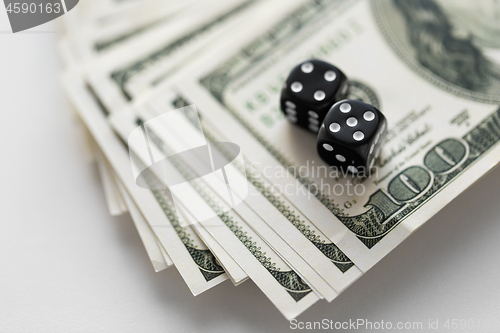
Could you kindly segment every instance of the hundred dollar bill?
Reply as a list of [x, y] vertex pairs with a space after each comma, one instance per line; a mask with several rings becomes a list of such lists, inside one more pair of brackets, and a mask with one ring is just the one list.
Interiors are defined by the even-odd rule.
[[[344, 289], [360, 276], [361, 272], [345, 254], [297, 210], [283, 194], [275, 191], [272, 184], [254, 170], [251, 164], [247, 164], [247, 173], [242, 176], [246, 177], [252, 194], [245, 199], [247, 205], [253, 210], [252, 214], [242, 216], [263, 238], [272, 248], [281, 248], [291, 247], [294, 253], [281, 253], [283, 257], [298, 273], [302, 273], [302, 269], [289, 259], [288, 255], [299, 255], [338, 293]], [[171, 110], [176, 104], [180, 107], [190, 103], [180, 96], [171, 97], [168, 88], [172, 82], [177, 81], [182, 74], [178, 74], [163, 82], [157, 89], [139, 98], [134, 106], [144, 118], [150, 117]], [[181, 119], [170, 127], [157, 133], [164, 136], [172, 133], [171, 137], [164, 140], [170, 144], [178, 138], [184, 140], [195, 137], [197, 133], [189, 132], [189, 124], [183, 127]], [[224, 137], [224, 130], [220, 131], [208, 123], [203, 123], [203, 130], [207, 137], [220, 139], [215, 141], [232, 141]], [[328, 300], [332, 300], [325, 293], [321, 293]], [[277, 246], [278, 242], [284, 241], [283, 245]], [[152, 110], [151, 114], [147, 115], [147, 110]], [[276, 235], [284, 239], [276, 239]], [[280, 13], [274, 13], [274, 17]]]
[[[142, 240], [154, 268], [157, 272], [173, 264], [172, 260], [169, 258], [168, 254], [164, 253], [164, 250], [151, 228], [144, 219], [141, 213], [128, 194], [119, 180], [113, 177], [114, 173], [112, 170], [111, 175], [112, 184], [118, 187], [120, 197], [125, 201], [127, 209], [129, 212]], [[210, 235], [202, 233], [195, 229], [196, 232], [202, 241], [210, 250], [218, 260], [218, 263], [222, 265], [232, 282], [237, 285], [245, 281], [248, 277], [241, 269]], [[108, 164], [104, 159], [100, 150], [97, 155], [101, 162], [98, 166], [106, 168], [104, 174], [108, 174]], [[192, 230], [186, 229], [185, 232], [189, 233]]]
[[[167, 25], [173, 14], [190, 4], [194, 1], [154, 1], [141, 1], [139, 6], [128, 6], [120, 10], [110, 11], [99, 19], [94, 19], [81, 27], [81, 23], [76, 30], [67, 31], [59, 44], [59, 50], [63, 60], [68, 67], [80, 67], [94, 57], [122, 44], [127, 41], [138, 38], [148, 31], [161, 25]], [[111, 215], [117, 215], [127, 212], [127, 207], [118, 188], [121, 184], [116, 183], [110, 175], [114, 172], [109, 170], [107, 163], [100, 157], [98, 151], [96, 161], [103, 185], [106, 200]], [[147, 252], [156, 271], [159, 271], [161, 257], [166, 258], [165, 263], [167, 267], [172, 261], [158, 242], [147, 238], [148, 233], [139, 231], [140, 223], [135, 223]], [[130, 213], [135, 222], [140, 219], [137, 215]], [[105, 14], [102, 9], [100, 14]]]
[[150, 191], [142, 189], [137, 186], [133, 177], [127, 150], [123, 143], [108, 126], [106, 119], [106, 110], [101, 108], [101, 104], [96, 100], [80, 76], [78, 72], [64, 74], [63, 85], [82, 119], [94, 138], [129, 195], [140, 210], [149, 225], [193, 294], [197, 295], [222, 282], [227, 279], [227, 275], [214, 256], [206, 247], [199, 237], [188, 227], [182, 227], [165, 191], [157, 190]]
[[[93, 67], [90, 71], [90, 79], [94, 92], [98, 95], [109, 110], [117, 110], [129, 103], [135, 92], [148, 88], [156, 82], [168, 77], [168, 71], [181, 68], [181, 63], [185, 64], [188, 56], [193, 54], [203, 46], [208, 44], [214, 38], [240, 21], [242, 17], [253, 16], [247, 12], [249, 8], [255, 7], [254, 2], [247, 0], [232, 0], [228, 1], [206, 2], [199, 6], [190, 6], [173, 20], [169, 20], [153, 27], [148, 26], [147, 33], [139, 33], [135, 30], [131, 31], [128, 38], [119, 38], [111, 47], [114, 51], [96, 59]], [[61, 43], [60, 51], [68, 63], [80, 68], [85, 62], [84, 49], [79, 52], [71, 52], [67, 44]], [[255, 10], [271, 13], [278, 3], [277, 1], [260, 1], [261, 5]], [[254, 16], [259, 13], [252, 12]], [[110, 203], [110, 197], [106, 197]]]
[[[289, 202], [278, 194], [274, 194], [272, 188], [266, 182], [255, 178], [247, 180], [258, 185], [255, 191], [261, 192], [261, 196], [255, 197], [257, 204], [252, 203], [253, 209], [258, 205], [260, 217], [267, 222], [273, 221], [275, 232], [296, 235], [289, 243], [294, 245], [294, 249], [298, 251], [302, 257], [308, 261], [335, 290], [340, 291], [353, 282], [360, 273], [347, 256], [343, 253], [309, 222], [304, 220], [300, 212], [281, 208], [288, 207]], [[130, 90], [124, 86], [120, 87], [109, 83], [114, 72], [113, 68], [118, 68], [115, 58], [109, 57], [109, 65], [99, 64], [106, 69], [102, 71], [95, 68], [91, 69], [90, 81], [94, 89], [107, 108], [116, 112], [132, 101], [133, 96], [129, 94]], [[281, 8], [278, 1], [266, 1], [245, 16], [249, 19], [241, 22], [239, 31], [243, 33], [247, 30], [246, 26], [254, 21], [253, 15], [258, 15], [264, 22], [275, 17], [284, 15], [284, 11], [288, 11], [292, 8], [299, 5], [304, 1], [290, 1], [287, 7]], [[187, 62], [180, 62], [186, 59], [176, 58], [172, 59], [164, 63], [177, 69]], [[149, 62], [157, 59], [155, 52], [146, 52], [140, 48], [134, 48], [148, 56], [142, 57]], [[136, 69], [129, 74], [134, 75], [142, 70], [142, 62], [134, 61], [130, 63], [138, 65], [125, 67]], [[153, 84], [152, 80], [147, 79], [144, 86], [148, 88]], [[171, 75], [166, 75], [160, 78], [165, 81]], [[153, 74], [158, 75], [157, 71], [152, 71]], [[128, 81], [127, 73], [125, 81]], [[327, 297], [330, 301], [333, 297]]]
[[106, 106], [113, 112], [126, 106], [134, 97], [179, 69], [184, 64], [204, 48], [208, 47], [217, 37], [241, 24], [242, 19], [250, 16], [251, 10], [270, 10], [278, 5], [276, 0], [231, 0], [211, 2], [202, 1], [181, 12], [168, 24], [159, 26], [149, 31], [140, 38], [130, 40], [102, 56], [88, 67], [87, 78], [96, 93]]
[[[296, 272], [305, 281], [323, 297], [330, 302], [338, 295], [333, 288], [342, 289], [342, 285], [350, 282], [355, 279], [346, 280], [336, 264], [340, 264], [322, 256], [314, 246], [303, 241], [297, 240], [297, 246], [314, 251], [308, 252], [304, 250], [298, 251], [302, 254], [312, 252], [309, 257], [301, 258], [275, 234], [247, 204], [241, 203], [236, 205], [232, 203], [237, 194], [233, 192], [233, 199], [229, 200], [227, 196], [227, 190], [225, 179], [230, 178], [236, 184], [242, 184], [246, 179], [237, 179], [237, 172], [230, 165], [231, 158], [227, 158], [221, 154], [216, 143], [211, 143], [211, 156], [218, 152], [218, 160], [229, 161], [225, 167], [227, 175], [223, 178], [205, 177], [195, 181], [193, 187], [196, 192], [191, 189], [189, 193], [177, 198], [182, 204], [186, 212], [192, 212], [194, 223], [203, 223], [204, 219], [199, 213], [200, 207], [204, 207], [204, 211], [218, 211], [223, 205], [235, 213], [226, 215], [236, 219], [233, 215], [237, 214], [241, 224], [246, 224], [262, 237]], [[160, 124], [153, 125], [149, 122], [145, 123], [145, 132], [150, 143], [147, 152], [143, 143], [130, 148], [135, 150], [143, 150], [140, 156], [146, 165], [150, 165], [153, 157], [156, 165], [154, 169], [158, 172], [158, 177], [163, 178], [162, 174], [177, 179], [191, 179], [194, 174], [196, 178], [204, 176], [199, 172], [207, 169], [201, 166], [208, 164], [197, 154], [185, 154], [190, 148], [179, 138], [193, 135], [197, 143], [205, 141], [202, 133], [197, 133], [196, 129], [201, 130], [200, 124], [190, 108], [182, 108], [189, 112], [189, 117], [194, 123], [185, 124], [182, 119], [175, 119], [169, 118], [184, 135], [180, 135], [175, 131]], [[111, 123], [125, 140], [138, 126], [134, 116], [124, 111], [111, 116]], [[168, 163], [169, 169], [165, 170], [167, 163], [164, 157], [172, 155], [176, 152], [183, 152], [181, 156], [176, 158], [174, 163]], [[307, 228], [307, 232], [321, 243], [320, 238]], [[207, 224], [202, 225], [211, 233], [214, 226]], [[219, 244], [225, 248], [224, 238], [219, 238]], [[315, 267], [322, 273], [322, 277], [311, 268]], [[220, 204], [213, 206], [213, 200], [220, 200]], [[357, 270], [353, 269], [346, 275], [355, 274]], [[227, 251], [231, 256], [234, 252], [230, 247]], [[249, 196], [259, 193], [250, 191]], [[197, 225], [193, 223], [193, 228], [198, 229]], [[350, 269], [349, 263], [343, 263]], [[322, 244], [327, 249], [328, 244]], [[316, 259], [314, 255], [323, 261]], [[326, 267], [320, 267], [319, 263]], [[213, 134], [208, 134], [213, 138]]]
[[[210, 272], [210, 266], [214, 266], [218, 269], [224, 268], [227, 274], [234, 284], [239, 284], [248, 278], [248, 277], [234, 261], [218, 244], [210, 235], [200, 235], [200, 233], [188, 226], [183, 226], [181, 222], [176, 220], [173, 222], [179, 225], [173, 225], [183, 241], [188, 241], [192, 243], [186, 245], [202, 270], [209, 276], [214, 272]], [[155, 239], [153, 238], [154, 234], [141, 216], [135, 205], [128, 202], [127, 207], [131, 209], [130, 213], [153, 265], [156, 271], [158, 271], [164, 268], [160, 262], [161, 256], [165, 257], [165, 263], [167, 267], [170, 260], [169, 256], [162, 253], [162, 245], [158, 246]], [[102, 163], [98, 166], [106, 172], [106, 165]], [[218, 260], [215, 265], [209, 262], [214, 259], [214, 255]], [[126, 201], [128, 194], [121, 193]], [[182, 219], [176, 215], [172, 215], [176, 219]], [[118, 180], [117, 186], [123, 187]], [[164, 197], [166, 193], [161, 192]], [[201, 254], [206, 253], [206, 255], [199, 255]]]
[[[248, 274], [251, 279], [284, 316], [289, 320], [293, 319], [319, 300], [318, 294], [303, 280], [299, 276], [278, 254], [261, 239], [257, 233], [246, 225], [238, 215], [227, 213], [220, 213], [218, 218], [213, 218], [207, 222], [210, 226], [201, 226], [228, 248], [233, 257]], [[217, 206], [221, 202], [214, 202], [214, 209], [225, 209]], [[216, 225], [217, 221], [223, 225]]]
[[[175, 16], [177, 24], [172, 25], [164, 24], [155, 28], [154, 33], [148, 33], [145, 41], [144, 38], [139, 38], [134, 34], [133, 38], [126, 42], [125, 54], [129, 54], [127, 47], [132, 46], [132, 50], [147, 50], [153, 46], [155, 53], [155, 61], [148, 61], [150, 64], [157, 60], [165, 60], [161, 56], [168, 56], [173, 51], [180, 52], [179, 47], [183, 46], [187, 43], [189, 48], [189, 40], [196, 39], [192, 42], [197, 42], [202, 38], [206, 37], [207, 29], [209, 33], [211, 28], [229, 19], [235, 20], [239, 17], [233, 19], [230, 15], [235, 15], [244, 12], [246, 8], [251, 6], [252, 2], [236, 1], [220, 2], [216, 3], [212, 2], [210, 4], [206, 2], [203, 6], [198, 6], [187, 11], [183, 14]], [[158, 46], [156, 42], [166, 35], [174, 41], [173, 45], [167, 44]], [[123, 50], [119, 49], [104, 59], [111, 59], [113, 62], [122, 55]], [[189, 30], [191, 26], [198, 27], [194, 34]], [[81, 64], [83, 59], [78, 59], [74, 62]], [[212, 23], [207, 19], [212, 17], [215, 21]], [[118, 40], [118, 44], [122, 44], [124, 40]], [[230, 277], [235, 272], [229, 271]], [[138, 70], [131, 69], [132, 72], [139, 72]], [[239, 281], [238, 278], [232, 282]], [[188, 36], [182, 35], [187, 33]], [[155, 74], [156, 70], [151, 73]], [[93, 91], [100, 91], [96, 89]], [[164, 27], [168, 25], [168, 28]]]
[[135, 9], [139, 7], [156, 1], [157, 0], [133, 0], [129, 1], [113, 0], [102, 0], [98, 1], [79, 1], [77, 6], [66, 15], [61, 18], [61, 32], [68, 33], [76, 31], [87, 24], [93, 22], [97, 22], [101, 25], [105, 25], [109, 21], [113, 21], [114, 17], [118, 16], [122, 13]]
[[[134, 145], [130, 147], [141, 158], [141, 162], [149, 166], [151, 156], [162, 163], [162, 172], [166, 172], [170, 177], [174, 177], [180, 181], [187, 182], [187, 179], [192, 179], [185, 196], [175, 198], [181, 201], [182, 205], [175, 204], [176, 207], [180, 207], [183, 214], [190, 215], [189, 207], [193, 205], [206, 205], [206, 210], [213, 210], [213, 217], [203, 221], [197, 220], [195, 216], [191, 215], [192, 224], [193, 228], [199, 231], [204, 230], [214, 237], [249, 275], [249, 276], [285, 316], [290, 319], [295, 317], [319, 299], [315, 290], [303, 281], [299, 275], [288, 266], [273, 249], [263, 242], [257, 233], [250, 228], [235, 210], [231, 210], [229, 206], [202, 181], [196, 178], [193, 167], [177, 156], [166, 161], [165, 156], [171, 156], [172, 150], [168, 143], [157, 137], [157, 133], [145, 123], [124, 111], [112, 117], [112, 123], [125, 139], [136, 128], [138, 123], [144, 125], [145, 137], [149, 139], [148, 149], [141, 149], [143, 145]], [[153, 170], [149, 175], [143, 172], [149, 170], [140, 168], [145, 178], [155, 178], [163, 185]], [[153, 182], [150, 186], [158, 186]]]
[[[174, 216], [175, 214], [175, 227], [182, 229], [185, 234], [189, 235], [193, 232], [196, 233], [196, 237], [204, 246], [211, 253], [210, 260], [212, 255], [216, 260], [216, 266], [222, 267], [227, 275], [235, 286], [240, 284], [249, 278], [248, 276], [223, 247], [209, 234], [205, 230], [190, 222], [191, 216], [185, 209], [181, 209], [174, 203], [168, 189], [158, 191], [164, 193], [164, 198], [162, 202], [162, 206], [167, 205]], [[207, 256], [200, 257], [195, 254], [195, 259], [206, 265]], [[152, 175], [151, 184], [159, 184], [158, 178]], [[196, 249], [200, 248], [200, 245], [195, 245]]]
[[176, 210], [182, 217], [182, 222], [192, 226], [195, 231], [200, 238], [207, 246], [217, 259], [218, 261], [224, 269], [235, 286], [237, 286], [248, 280], [248, 276], [245, 272], [230, 255], [228, 251], [218, 243], [216, 239], [202, 227], [201, 227], [187, 209], [182, 206], [176, 205]]
[[[319, 296], [277, 253], [263, 241], [255, 231], [248, 227], [239, 216], [230, 212], [221, 213], [218, 218], [213, 218], [207, 222], [208, 226], [201, 226], [222, 244], [226, 247], [233, 257], [248, 274], [253, 281], [284, 316], [289, 320], [293, 319], [319, 300]], [[213, 202], [214, 209], [226, 210], [221, 202]]]
[[[180, 215], [178, 208], [172, 200], [168, 191], [165, 186], [155, 186], [160, 183], [161, 179], [154, 174], [152, 174], [145, 180], [152, 185], [147, 187], [155, 193], [158, 199], [161, 193], [161, 199], [160, 201], [162, 208], [168, 208], [169, 212], [169, 219], [172, 223], [180, 238], [184, 241], [192, 238], [192, 244], [187, 244], [199, 250], [202, 243], [217, 260], [217, 265], [221, 266], [234, 284], [238, 285], [249, 277], [238, 265], [233, 259], [214, 239], [211, 235], [206, 233], [204, 229], [201, 230], [191, 223], [186, 222], [186, 214]], [[142, 156], [130, 153], [132, 163], [134, 167], [144, 168], [144, 161], [137, 158]], [[205, 264], [207, 259], [212, 259], [202, 257], [192, 249], [188, 252], [194, 253], [195, 258]], [[135, 124], [134, 129], [139, 128]], [[123, 140], [127, 140], [126, 135]]]
[[[477, 31], [469, 44], [460, 36], [454, 37], [450, 24], [439, 24], [439, 20], [449, 13], [450, 19], [459, 15], [457, 7], [440, 1], [388, 1], [311, 1], [285, 18], [258, 26], [246, 35], [222, 42], [218, 52], [216, 47], [179, 75], [185, 79], [177, 84], [178, 91], [197, 106], [202, 116], [213, 124], [227, 139], [241, 146], [247, 160], [315, 226], [364, 272], [369, 269], [439, 210], [500, 161], [500, 111], [497, 104], [498, 53], [491, 49], [499, 46], [487, 26]], [[297, 62], [310, 57], [320, 58], [338, 65], [351, 79], [351, 98], [360, 99], [380, 108], [388, 118], [389, 130], [388, 139], [380, 155], [380, 161], [371, 177], [353, 177], [328, 167], [318, 156], [316, 150], [316, 134], [297, 128], [287, 121], [279, 109], [279, 95], [285, 78]], [[428, 19], [438, 17], [433, 23], [438, 30], [429, 30]], [[478, 68], [483, 81], [471, 78]], [[452, 37], [456, 39], [456, 46], [445, 45]], [[468, 62], [450, 63], [444, 60], [463, 59]], [[441, 36], [441, 40], [428, 38], [432, 35]], [[490, 46], [482, 51], [480, 43]]]

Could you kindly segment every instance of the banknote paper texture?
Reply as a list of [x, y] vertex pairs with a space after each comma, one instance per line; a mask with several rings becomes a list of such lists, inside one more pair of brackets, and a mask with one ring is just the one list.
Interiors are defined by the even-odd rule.
[[93, 21], [74, 31], [68, 31], [60, 43], [59, 48], [63, 49], [66, 55], [63, 59], [67, 61], [84, 62], [94, 61], [96, 56], [97, 57], [107, 53], [125, 43], [142, 37], [151, 31], [170, 24], [183, 16], [185, 11], [189, 11], [197, 0], [181, 1], [146, 1], [137, 7], [132, 7], [113, 15], [103, 22]]
[[226, 280], [227, 276], [223, 268], [217, 263], [215, 258], [205, 245], [194, 232], [180, 226], [177, 215], [166, 192], [161, 190], [144, 191], [136, 185], [132, 175], [128, 153], [122, 142], [111, 130], [107, 124], [105, 116], [99, 106], [76, 73], [68, 73], [64, 78], [65, 87], [73, 101], [86, 125], [93, 135], [100, 148], [107, 157], [118, 177], [134, 201], [140, 209], [151, 228], [178, 270], [185, 280], [192, 293], [196, 295]]
[[[236, 285], [251, 279], [288, 320], [295, 317], [320, 299], [331, 301], [471, 184], [500, 162], [500, 49], [498, 16], [500, 7], [497, 3], [435, 0], [289, 0], [285, 6], [278, 0], [186, 1], [182, 3], [156, 0], [130, 1], [105, 0], [100, 4], [88, 4], [73, 13], [77, 23], [67, 24], [60, 50], [69, 68], [62, 83], [97, 145], [98, 161], [110, 209], [115, 215], [129, 211], [156, 271], [174, 265], [195, 296], [228, 279]], [[342, 68], [350, 82], [349, 98], [363, 101], [381, 109], [388, 121], [388, 135], [372, 174], [351, 175], [327, 166], [316, 152], [316, 133], [293, 126], [280, 109], [279, 98], [286, 76], [297, 63], [309, 58], [319, 58]], [[228, 183], [244, 185], [245, 191], [228, 191]], [[175, 110], [198, 111], [175, 114]]]
[[182, 13], [182, 17], [175, 19], [171, 23], [149, 31], [145, 38], [135, 39], [109, 52], [89, 68], [88, 78], [96, 93], [111, 112], [119, 110], [124, 107], [138, 95], [146, 91], [154, 84], [169, 76], [204, 48], [208, 47], [216, 38], [229, 29], [233, 28], [259, 1], [255, 2], [247, 0], [231, 0], [229, 1], [217, 1], [213, 3], [206, 2], [192, 7]]
[[[269, 29], [260, 32], [259, 37], [238, 38], [227, 44], [219, 60], [186, 72], [185, 77], [192, 75], [177, 86], [181, 92], [231, 140], [240, 145], [247, 154], [248, 161], [254, 164], [268, 180], [286, 190], [289, 183], [298, 191], [286, 194], [289, 200], [364, 272], [371, 267], [461, 191], [497, 163], [498, 107], [467, 98], [460, 98], [437, 85], [432, 85], [401, 60], [387, 42], [378, 26], [373, 13], [373, 5], [366, 1], [310, 3]], [[354, 82], [355, 89], [352, 97], [378, 102], [391, 125], [388, 139], [381, 154], [381, 161], [375, 176], [365, 179], [332, 174], [313, 149], [305, 148], [315, 146], [315, 135], [295, 128], [282, 116], [278, 105], [279, 93], [286, 73], [298, 61], [313, 56], [340, 64]], [[297, 31], [283, 29], [292, 20], [302, 19], [303, 23]], [[466, 111], [468, 115], [467, 123], [458, 124], [455, 119]], [[346, 193], [350, 182], [353, 192]], [[284, 30], [288, 33], [279, 35], [275, 32]], [[343, 12], [338, 10], [338, 6], [344, 6]]]
[[[303, 311], [319, 299], [311, 287], [304, 283], [300, 278], [270, 247], [266, 245], [254, 231], [234, 212], [203, 183], [203, 179], [192, 178], [190, 167], [174, 154], [174, 158], [165, 160], [163, 164], [168, 173], [179, 173], [174, 177], [178, 179], [185, 177], [189, 179], [195, 179], [190, 182], [186, 181], [185, 196], [178, 192], [177, 205], [179, 211], [186, 215], [190, 215], [189, 211], [185, 208], [194, 203], [207, 206], [206, 209], [213, 209], [215, 213], [210, 219], [203, 215], [203, 220], [198, 221], [191, 215], [193, 228], [204, 234], [203, 228], [222, 244], [255, 283], [259, 285], [269, 298], [287, 317], [291, 318]], [[130, 146], [143, 161], [149, 161], [149, 150], [154, 151], [152, 154], [162, 160], [162, 153], [171, 157], [171, 150], [163, 143], [154, 138], [154, 134], [150, 128], [147, 132], [152, 144], [147, 150], [140, 145]], [[124, 112], [112, 118], [114, 125], [125, 138], [129, 133], [133, 136], [137, 123]], [[151, 171], [151, 173], [143, 173], [145, 177], [155, 177], [156, 173], [161, 174], [163, 170], [157, 169], [142, 169]], [[161, 180], [153, 186], [162, 187]], [[136, 140], [131, 140], [132, 145]], [[144, 125], [148, 125], [148, 121]]]

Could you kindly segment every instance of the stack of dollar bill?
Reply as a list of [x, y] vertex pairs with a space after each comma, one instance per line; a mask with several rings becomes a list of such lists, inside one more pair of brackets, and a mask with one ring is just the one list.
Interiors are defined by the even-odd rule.
[[[227, 280], [236, 285], [251, 279], [287, 319], [293, 318], [321, 299], [330, 302], [444, 206], [500, 161], [500, 53], [497, 33], [498, 23], [461, 1], [421, 0], [286, 0], [103, 0], [83, 2], [62, 18], [59, 50], [65, 64], [61, 82], [85, 129], [93, 157], [98, 167], [111, 215], [129, 213], [156, 272], [174, 265], [195, 296]], [[388, 118], [389, 135], [373, 174], [368, 177], [346, 175], [325, 165], [315, 152], [316, 134], [294, 127], [279, 110], [279, 94], [285, 78], [298, 61], [309, 58], [321, 58], [341, 68], [351, 80], [350, 98], [359, 99], [378, 107]], [[211, 162], [211, 169], [200, 168], [206, 161]]]

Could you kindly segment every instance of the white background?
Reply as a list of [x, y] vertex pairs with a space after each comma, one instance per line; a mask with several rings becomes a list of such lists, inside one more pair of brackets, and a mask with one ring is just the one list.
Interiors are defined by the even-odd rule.
[[[228, 281], [194, 298], [174, 267], [159, 273], [154, 272], [129, 216], [112, 217], [108, 214], [96, 167], [86, 159], [83, 138], [58, 81], [61, 66], [55, 48], [56, 37], [53, 24], [48, 24], [25, 33], [10, 34], [4, 11], [0, 9], [0, 47], [0, 106], [2, 118], [0, 124], [0, 332], [223, 332], [290, 331], [290, 325], [250, 281], [236, 288]], [[472, 319], [481, 328], [461, 330], [466, 332], [500, 332], [500, 258], [499, 254], [500, 222], [500, 168], [484, 177], [439, 213], [330, 304], [319, 302], [299, 317], [298, 321], [320, 321], [324, 318], [340, 322], [363, 319], [373, 322], [423, 322], [424, 329], [417, 332], [450, 332], [459, 330], [445, 330], [444, 323], [449, 319]], [[439, 321], [440, 330], [427, 330], [428, 321]]]

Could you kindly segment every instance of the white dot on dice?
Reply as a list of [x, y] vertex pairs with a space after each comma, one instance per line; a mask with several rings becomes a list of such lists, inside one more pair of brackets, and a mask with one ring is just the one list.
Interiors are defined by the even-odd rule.
[[345, 162], [346, 160], [346, 158], [342, 155], [338, 154], [335, 156], [337, 160], [341, 162]]
[[314, 93], [314, 97], [317, 101], [321, 101], [325, 99], [326, 95], [324, 91], [319, 90]]
[[311, 73], [313, 71], [314, 67], [312, 63], [308, 62], [305, 63], [301, 65], [301, 70], [305, 73]]
[[358, 169], [356, 167], [352, 166], [348, 166], [347, 170], [353, 173], [358, 173]]
[[319, 116], [316, 112], [312, 111], [308, 111], [308, 113], [309, 117], [314, 118], [319, 118]]
[[293, 82], [291, 86], [291, 90], [296, 93], [300, 92], [301, 91], [303, 87], [301, 83], [299, 82]]
[[323, 146], [324, 149], [328, 151], [333, 151], [334, 149], [332, 146], [326, 143], [324, 143]]
[[330, 131], [335, 133], [339, 131], [341, 127], [340, 126], [338, 123], [332, 123], [331, 125], [330, 123], [329, 129]]
[[297, 111], [296, 110], [287, 108], [286, 111], [287, 114], [295, 116], [297, 113]]
[[340, 108], [340, 111], [344, 113], [348, 113], [351, 109], [351, 105], [348, 103], [343, 103], [342, 105], [341, 103], [339, 110]]
[[364, 113], [363, 118], [367, 121], [371, 121], [375, 119], [375, 115], [372, 111], [368, 111]]
[[351, 117], [346, 120], [346, 124], [351, 127], [353, 127], [357, 125], [358, 123], [357, 119], [353, 117]]
[[287, 108], [290, 108], [295, 109], [296, 107], [295, 103], [294, 103], [290, 101], [286, 101], [285, 104]]
[[356, 131], [353, 135], [354, 140], [359, 141], [363, 140], [364, 136], [364, 133], [360, 131]]
[[333, 71], [330, 70], [325, 72], [324, 77], [326, 81], [331, 82], [335, 80], [337, 76], [337, 74]]
[[288, 118], [291, 122], [296, 123], [298, 120], [296, 117], [289, 115], [288, 114]]

